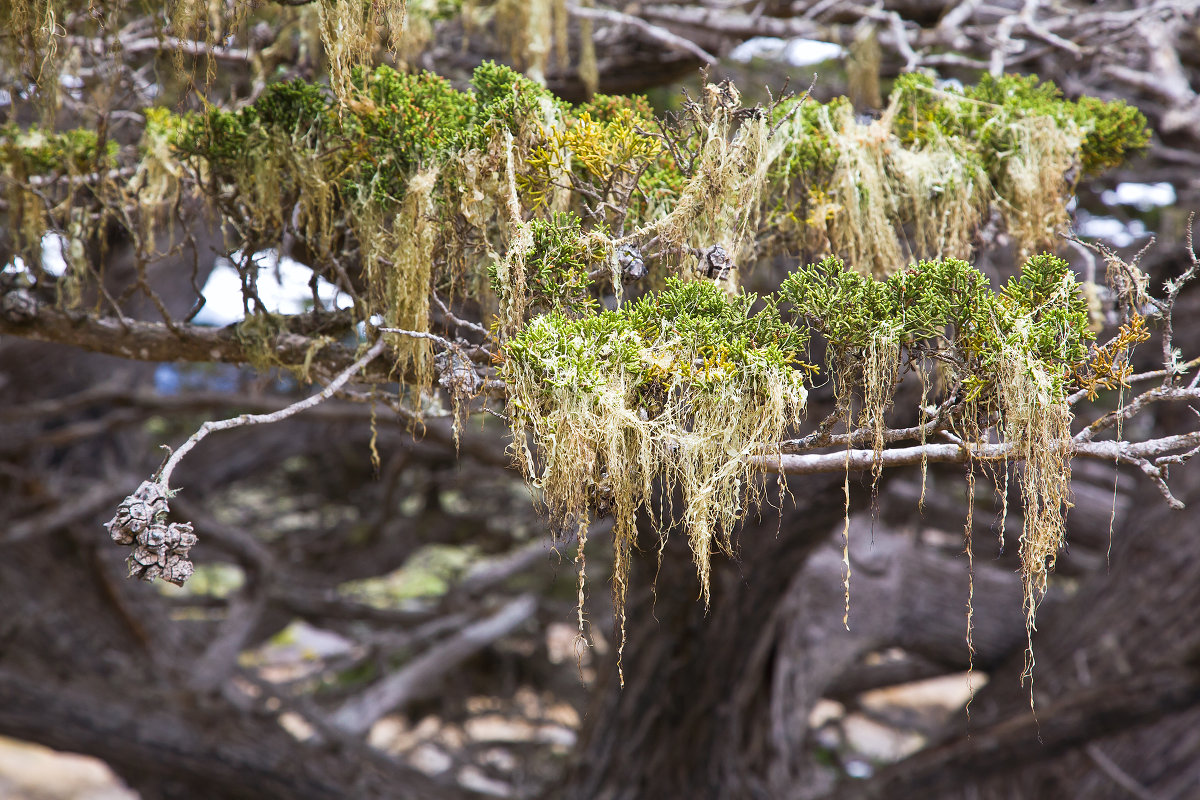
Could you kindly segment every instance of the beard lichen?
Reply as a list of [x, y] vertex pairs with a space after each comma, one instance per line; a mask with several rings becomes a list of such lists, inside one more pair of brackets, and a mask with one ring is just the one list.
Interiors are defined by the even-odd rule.
[[[625, 602], [631, 550], [637, 543], [636, 513], [646, 508], [664, 533], [676, 521], [688, 539], [699, 577], [702, 597], [708, 603], [710, 564], [714, 551], [732, 552], [732, 530], [761, 496], [762, 479], [747, 460], [795, 423], [806, 402], [806, 366], [800, 359], [805, 336], [780, 318], [771, 299], [759, 313], [751, 313], [754, 295], [731, 296], [713, 283], [670, 281], [666, 290], [615, 310], [575, 318], [555, 311], [535, 318], [504, 346], [503, 374], [508, 385], [514, 452], [529, 484], [539, 490], [557, 529], [584, 531], [597, 506], [613, 515], [613, 596], [619, 622]], [[651, 502], [656, 489], [667, 499], [678, 492], [681, 505], [677, 516]]]
[[[1078, 177], [1119, 161], [1126, 152], [1146, 145], [1145, 117], [1124, 103], [1064, 100], [1054, 84], [1038, 82], [1035, 77], [984, 78], [978, 86], [952, 90], [914, 72], [898, 77], [887, 108], [878, 120], [859, 121], [845, 97], [824, 105], [810, 104], [796, 115], [801, 124], [771, 175], [776, 189], [769, 219], [782, 239], [801, 245], [810, 252], [833, 252], [873, 276], [883, 278], [915, 259], [935, 257], [968, 258], [980, 221], [991, 206], [998, 211], [1022, 256], [1052, 244], [1058, 228], [1067, 221], [1065, 202]], [[792, 113], [785, 102], [775, 114]]]
[[[779, 295], [792, 304], [803, 321], [826, 339], [839, 407], [849, 411], [855, 394], [863, 402], [859, 425], [871, 431], [875, 454], [874, 478], [878, 479], [884, 431], [883, 416], [890, 404], [905, 350], [909, 367], [924, 372], [931, 360], [950, 367], [938, 381], [951, 398], [944, 407], [945, 421], [964, 436], [967, 446], [987, 443], [986, 434], [993, 426], [1005, 451], [1005, 464], [1016, 463], [1025, 511], [1020, 550], [1024, 603], [1029, 640], [1027, 674], [1032, 667], [1032, 640], [1036, 611], [1065, 535], [1064, 515], [1070, 506], [1070, 410], [1065, 399], [1070, 382], [1088, 360], [1087, 342], [1095, 337], [1088, 325], [1087, 300], [1066, 261], [1044, 254], [1027, 259], [1019, 274], [998, 293], [991, 289], [987, 278], [961, 260], [921, 262], [880, 282], [858, 274], [833, 257], [792, 274], [782, 285]], [[921, 374], [923, 397], [933, 376]]]
[[[745, 264], [754, 254], [770, 167], [782, 152], [786, 135], [773, 138], [769, 115], [758, 109], [743, 118], [740, 113], [740, 95], [730, 82], [706, 85], [703, 100], [689, 104], [688, 110], [698, 134], [695, 152], [691, 155], [687, 180], [668, 208], [659, 206], [664, 213], [650, 219], [626, 238], [630, 240], [658, 239], [665, 251], [676, 253], [721, 245], [736, 263]], [[737, 272], [731, 269], [725, 277], [730, 288], [736, 287]]]
[[[1120, 368], [1085, 362], [1086, 305], [1063, 261], [1039, 255], [998, 295], [967, 262], [983, 214], [997, 209], [1022, 253], [1046, 244], [1063, 217], [1063, 200], [1079, 175], [1119, 161], [1125, 152], [1146, 143], [1143, 117], [1125, 104], [1063, 100], [1052, 85], [1010, 76], [953, 92], [920, 75], [901, 76], [881, 118], [861, 123], [843, 98], [824, 105], [793, 97], [767, 108], [744, 109], [732, 84], [708, 84], [674, 122], [657, 122], [642, 99], [598, 97], [574, 107], [509, 68], [484, 63], [463, 92], [436, 75], [361, 68], [376, 45], [372, 26], [404, 24], [377, 16], [385, 5], [321, 0], [317, 10], [334, 72], [329, 87], [300, 82], [272, 84], [241, 110], [181, 116], [151, 109], [131, 190], [150, 207], [170, 205], [189, 182], [210, 198], [226, 224], [229, 250], [252, 254], [294, 238], [313, 256], [314, 268], [356, 294], [356, 319], [382, 315], [387, 327], [426, 333], [433, 286], [459, 288], [488, 310], [498, 307], [499, 375], [507, 384], [515, 455], [559, 530], [577, 530], [582, 593], [587, 524], [599, 511], [613, 514], [614, 594], [621, 629], [638, 512], [687, 536], [706, 603], [713, 554], [732, 551], [732, 530], [761, 498], [763, 476], [751, 466], [796, 423], [807, 398], [802, 350], [812, 330], [827, 339], [830, 373], [847, 426], [868, 429], [879, 479], [887, 418], [902, 366], [922, 376], [922, 423], [928, 386], [941, 386], [944, 423], [977, 445], [994, 429], [1016, 462], [1026, 510], [1020, 550], [1029, 634], [1062, 538], [1069, 488], [1067, 383], [1093, 375], [1092, 386], [1121, 380]], [[43, 131], [0, 128], [0, 153], [17, 246], [32, 265], [47, 228], [87, 237], [70, 215], [55, 219], [31, 190], [33, 178], [79, 177], [115, 160], [93, 133]], [[758, 258], [797, 249], [847, 254], [860, 275], [833, 257], [795, 273], [753, 314], [754, 296], [737, 293], [737, 272], [722, 270], [719, 285], [684, 267], [688, 253], [748, 268]], [[552, 22], [563, 3], [541, 0], [533, 7], [504, 4], [525, 35], [544, 38], [531, 71], [544, 69]], [[616, 257], [623, 247], [667, 280], [666, 288], [626, 303]], [[423, 392], [434, 371], [427, 339], [396, 337], [397, 369]], [[608, 271], [617, 309], [602, 311], [593, 277]], [[265, 343], [274, 323], [265, 317], [243, 325], [244, 336]], [[22, 19], [45, 19], [53, 4], [26, 2]], [[799, 322], [784, 322], [776, 309], [777, 298], [794, 304]], [[253, 285], [249, 257], [242, 277]]]

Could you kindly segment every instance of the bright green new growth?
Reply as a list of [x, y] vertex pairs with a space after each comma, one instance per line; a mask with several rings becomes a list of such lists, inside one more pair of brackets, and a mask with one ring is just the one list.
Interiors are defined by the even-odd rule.
[[[556, 310], [567, 314], [593, 311], [599, 306], [591, 293], [592, 282], [588, 276], [589, 271], [601, 267], [608, 257], [607, 238], [602, 227], [586, 233], [581, 230], [581, 220], [571, 212], [559, 212], [550, 219], [533, 219], [528, 224], [531, 247], [524, 260], [525, 292], [529, 308], [539, 311]], [[502, 299], [510, 292], [509, 284], [501, 277], [502, 264], [493, 264], [488, 268], [493, 290]]]

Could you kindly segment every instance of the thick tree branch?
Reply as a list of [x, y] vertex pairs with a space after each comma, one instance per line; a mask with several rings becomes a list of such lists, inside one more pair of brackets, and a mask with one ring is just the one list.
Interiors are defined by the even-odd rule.
[[654, 25], [639, 17], [608, 9], [598, 8], [585, 8], [572, 4], [569, 9], [572, 16], [631, 26], [648, 37], [669, 47], [689, 53], [706, 64], [712, 65], [717, 63], [717, 57], [708, 52], [690, 40], [675, 34], [660, 26]]
[[252, 798], [295, 798], [299, 800], [332, 800], [349, 796], [364, 798], [404, 797], [440, 800], [465, 796], [451, 787], [439, 785], [419, 772], [379, 755], [358, 752], [353, 759], [333, 749], [308, 748], [304, 758], [280, 760], [280, 754], [294, 751], [297, 742], [271, 718], [252, 717], [229, 709], [211, 708], [202, 711], [193, 706], [159, 701], [142, 705], [132, 698], [127, 702], [110, 699], [101, 692], [24, 679], [7, 672], [0, 672], [0, 729], [7, 734], [68, 751], [89, 753], [104, 759], [124, 773], [189, 786], [197, 796]]
[[[38, 341], [69, 345], [93, 352], [137, 360], [157, 362], [187, 361], [244, 364], [257, 360], [252, 348], [239, 338], [237, 325], [221, 328], [175, 323], [173, 332], [166, 324], [111, 317], [96, 317], [83, 312], [63, 311], [38, 299], [32, 292], [18, 288], [0, 298], [0, 333]], [[271, 356], [284, 365], [300, 366], [312, 359], [330, 373], [340, 372], [356, 360], [353, 348], [334, 342], [327, 342], [302, 333], [282, 331], [267, 340]], [[314, 322], [321, 320], [340, 323], [343, 317], [310, 314], [285, 318], [299, 328], [315, 328]], [[386, 380], [388, 367], [377, 365], [367, 377]]]

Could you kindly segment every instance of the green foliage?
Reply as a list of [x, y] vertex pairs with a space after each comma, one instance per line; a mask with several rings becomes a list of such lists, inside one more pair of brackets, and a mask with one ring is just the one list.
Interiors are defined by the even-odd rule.
[[351, 182], [374, 188], [375, 199], [382, 201], [399, 201], [403, 197], [408, 179], [416, 168], [443, 160], [477, 119], [478, 103], [473, 93], [456, 91], [446, 79], [429, 72], [404, 73], [380, 66], [371, 73], [356, 75], [357, 101], [351, 108], [354, 114], [343, 114], [339, 138], [355, 143], [358, 151], [358, 168]]
[[[14, 123], [0, 126], [0, 159], [10, 171], [23, 178], [35, 175], [49, 175], [57, 173], [80, 173], [98, 168], [100, 149], [97, 135], [94, 130], [80, 128], [59, 132], [53, 132], [34, 126], [23, 128]], [[104, 152], [105, 157], [111, 159], [116, 155], [118, 147], [116, 141], [108, 140]]]
[[807, 335], [781, 319], [773, 297], [765, 298], [765, 307], [756, 313], [751, 310], [758, 298], [752, 294], [730, 295], [711, 282], [685, 282], [671, 278], [663, 292], [653, 292], [620, 309], [578, 317], [557, 313], [536, 318], [504, 347], [508, 369], [531, 370], [550, 390], [577, 387], [584, 392], [603, 388], [613, 370], [623, 371], [636, 392], [627, 399], [636, 407], [652, 415], [662, 412], [661, 399], [678, 387], [704, 392], [732, 382], [755, 391], [767, 378], [790, 373], [788, 383], [799, 391], [808, 366], [801, 361]]
[[564, 111], [568, 106], [556, 98], [544, 87], [507, 66], [487, 61], [475, 69], [471, 82], [478, 99], [479, 108], [478, 123], [462, 133], [459, 142], [463, 148], [483, 148], [496, 132], [507, 131], [518, 137], [530, 137], [535, 127], [539, 135], [548, 110]]
[[244, 114], [246, 123], [255, 120], [269, 131], [287, 134], [300, 134], [304, 139], [309, 132], [315, 135], [323, 132], [330, 122], [328, 97], [320, 86], [297, 80], [273, 84], [266, 88], [258, 100]]
[[896, 134], [905, 142], [926, 142], [936, 136], [949, 136], [970, 145], [983, 159], [994, 176], [998, 166], [1017, 149], [1013, 129], [1008, 123], [1015, 118], [1039, 118], [1057, 127], [1076, 126], [1085, 134], [1079, 152], [1083, 171], [1088, 174], [1119, 164], [1128, 153], [1145, 147], [1149, 139], [1144, 114], [1122, 101], [1105, 101], [1089, 97], [1074, 102], [1064, 99], [1058, 87], [1051, 82], [1040, 82], [1036, 75], [1006, 75], [998, 79], [985, 74], [977, 85], [964, 87], [960, 93], [937, 88], [932, 77], [918, 73], [907, 73], [897, 78], [894, 91], [900, 109], [895, 125]]
[[[1049, 366], [1072, 367], [1088, 356], [1087, 342], [1094, 340], [1096, 334], [1089, 328], [1088, 305], [1073, 272], [1064, 260], [1048, 254], [1040, 254], [1027, 260], [1019, 274], [1009, 279], [1000, 296], [1000, 306], [1009, 313], [1000, 315], [1001, 332], [1010, 335], [1020, 320], [1029, 320], [1029, 328], [1023, 331], [1031, 356]], [[1058, 381], [1058, 389], [1062, 391], [1063, 383]]]
[[596, 93], [587, 101], [577, 106], [577, 114], [587, 113], [595, 120], [602, 123], [622, 122], [649, 123], [654, 117], [654, 110], [644, 95], [609, 95]]
[[[958, 378], [978, 392], [997, 391], [1001, 364], [1018, 346], [1022, 356], [1040, 365], [1053, 382], [1053, 395], [1059, 400], [1065, 396], [1068, 374], [1088, 356], [1086, 343], [1095, 338], [1088, 326], [1086, 299], [1066, 261], [1045, 253], [1028, 259], [1020, 272], [998, 293], [994, 292], [987, 277], [962, 260], [923, 261], [880, 281], [861, 275], [833, 256], [790, 274], [778, 292], [812, 328], [828, 340], [833, 358], [844, 359], [882, 337], [904, 346], [921, 346], [925, 351], [940, 350], [947, 361], [960, 367]], [[840, 365], [830, 364], [836, 375]]]
[[[569, 212], [559, 212], [550, 219], [535, 219], [529, 222], [532, 246], [525, 258], [525, 273], [530, 306], [546, 310], [554, 309], [567, 314], [584, 314], [595, 310], [599, 305], [590, 292], [592, 282], [587, 273], [603, 264], [607, 255], [602, 230], [588, 236], [582, 231], [579, 217]], [[497, 295], [503, 295], [509, 288], [501, 285], [497, 265], [493, 264], [488, 272]]]

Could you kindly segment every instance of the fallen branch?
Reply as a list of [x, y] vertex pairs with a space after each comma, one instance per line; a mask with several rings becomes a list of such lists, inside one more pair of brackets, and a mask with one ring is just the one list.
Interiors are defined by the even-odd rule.
[[585, 8], [573, 5], [569, 7], [570, 15], [586, 19], [591, 19], [631, 26], [650, 38], [676, 49], [686, 51], [710, 66], [718, 63], [718, 58], [690, 40], [675, 34], [664, 28], [648, 22], [642, 18], [608, 9], [594, 8]]
[[365, 734], [375, 722], [393, 710], [426, 695], [448, 671], [472, 655], [513, 630], [536, 612], [537, 602], [533, 595], [525, 594], [511, 601], [494, 614], [465, 628], [449, 639], [433, 647], [396, 672], [385, 677], [345, 703], [332, 715], [330, 722], [336, 728], [353, 735]]

